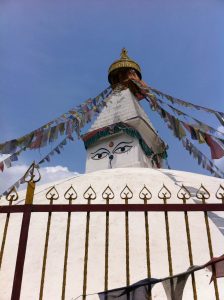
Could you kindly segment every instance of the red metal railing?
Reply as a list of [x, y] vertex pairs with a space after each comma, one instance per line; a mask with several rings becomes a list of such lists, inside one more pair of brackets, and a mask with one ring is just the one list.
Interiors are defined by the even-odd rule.
[[[88, 204], [72, 204], [71, 201], [77, 198], [77, 193], [74, 198], [74, 194], [74, 189], [71, 186], [70, 193], [66, 196], [67, 191], [64, 196], [66, 200], [69, 200], [68, 204], [53, 204], [53, 200], [58, 199], [58, 195], [55, 199], [55, 194], [51, 192], [47, 200], [50, 200], [50, 204], [33, 204], [33, 200], [35, 185], [32, 177], [28, 184], [26, 199], [24, 205], [11, 205], [16, 198], [8, 195], [9, 206], [0, 206], [0, 214], [8, 214], [22, 213], [23, 217], [20, 231], [20, 235], [14, 276], [12, 291], [11, 296], [11, 300], [19, 300], [20, 297], [24, 265], [27, 247], [31, 215], [33, 212], [38, 213], [42, 213], [65, 212], [69, 213], [74, 212], [106, 212], [126, 212], [126, 216], [128, 221], [128, 212], [149, 212], [164, 212], [166, 219], [167, 233], [169, 236], [169, 229], [168, 216], [167, 212], [185, 212], [186, 217], [187, 212], [198, 211], [204, 212], [209, 235], [210, 237], [209, 226], [207, 220], [207, 211], [224, 211], [224, 192], [216, 194], [216, 198], [222, 200], [222, 203], [205, 203], [205, 200], [211, 196], [205, 188], [197, 197], [197, 198], [202, 200], [202, 203], [191, 204], [187, 204], [186, 201], [190, 197], [187, 192], [183, 192], [177, 197], [184, 202], [181, 204], [167, 204], [167, 199], [171, 199], [171, 194], [169, 194], [169, 190], [164, 186], [165, 190], [158, 198], [163, 199], [163, 204], [148, 204], [147, 200], [151, 199], [151, 193], [144, 187], [138, 196], [144, 201], [144, 204], [128, 204], [128, 199], [132, 199], [133, 195], [130, 189], [126, 186], [123, 191], [124, 195], [121, 194], [121, 199], [125, 200], [125, 204], [109, 204], [109, 200], [113, 199], [114, 195], [112, 195], [113, 191], [108, 187], [104, 190], [102, 197], [106, 200], [106, 204], [91, 204], [91, 200], [95, 199], [97, 195], [93, 195], [94, 191], [90, 185], [89, 191], [84, 198], [88, 200]], [[215, 286], [216, 294], [216, 299], [219, 299], [217, 286]], [[211, 249], [210, 256], [213, 256], [211, 242], [209, 245]], [[72, 194], [71, 189], [73, 190]]]

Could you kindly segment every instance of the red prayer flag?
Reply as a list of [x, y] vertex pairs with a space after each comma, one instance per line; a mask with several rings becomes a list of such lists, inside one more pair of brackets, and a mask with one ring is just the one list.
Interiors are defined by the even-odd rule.
[[4, 167], [4, 163], [2, 162], [4, 161], [0, 162], [0, 169], [3, 173]]
[[43, 131], [41, 130], [37, 130], [34, 135], [35, 135], [35, 140], [30, 144], [29, 148], [31, 149], [35, 149], [40, 148], [42, 140], [43, 135]]
[[211, 151], [211, 155], [212, 159], [219, 159], [223, 157], [224, 155], [224, 150], [218, 142], [213, 139], [210, 135], [206, 134], [205, 135], [205, 140], [208, 145], [209, 146]]
[[224, 255], [223, 255], [219, 257], [215, 257], [210, 260], [206, 265], [206, 266], [212, 273], [211, 282], [216, 278], [224, 277]]

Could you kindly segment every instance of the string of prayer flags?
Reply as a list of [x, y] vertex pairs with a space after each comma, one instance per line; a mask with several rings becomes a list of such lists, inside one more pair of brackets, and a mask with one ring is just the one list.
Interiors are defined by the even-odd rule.
[[[207, 143], [206, 139], [202, 136], [204, 135], [208, 135], [213, 136], [212, 140], [214, 140], [214, 138], [220, 142], [224, 147], [224, 140], [220, 136], [224, 135], [223, 133], [200, 121], [179, 110], [159, 99], [156, 96], [149, 93], [147, 95], [145, 92], [145, 86], [142, 86], [140, 82], [133, 81], [138, 85], [139, 88], [144, 90], [144, 92], [145, 98], [150, 100], [151, 108], [154, 110], [159, 111], [160, 115], [164, 117], [167, 113], [167, 117], [173, 119], [172, 123], [176, 123], [178, 127], [177, 123], [180, 122], [188, 129], [190, 128], [190, 130], [195, 132], [195, 138], [193, 139], [197, 139], [200, 143], [204, 143], [206, 142], [209, 146], [213, 143]], [[187, 122], [180, 120], [179, 116], [183, 115], [185, 118], [192, 119], [195, 123], [191, 125], [189, 121]], [[164, 109], [163, 105], [167, 105], [174, 113], [175, 117], [169, 113], [168, 112], [168, 111]], [[161, 110], [163, 110], [163, 114], [161, 115]], [[220, 153], [223, 151], [219, 151]]]
[[67, 138], [69, 137], [66, 137], [66, 138], [61, 141], [63, 142], [61, 142], [53, 149], [42, 159], [39, 161], [37, 165], [39, 165], [45, 162], [45, 161], [50, 162], [50, 156], [53, 156], [55, 153], [60, 154], [61, 152], [59, 148], [63, 149], [64, 145], [68, 144], [67, 143]]
[[[200, 143], [206, 143], [210, 147], [211, 155], [212, 159], [221, 159], [224, 155], [224, 140], [219, 136], [224, 134], [204, 123], [175, 108], [171, 105], [167, 104], [150, 93], [148, 93], [148, 97], [151, 102], [151, 109], [159, 111], [161, 117], [167, 116], [169, 120], [169, 126], [173, 131], [175, 136], [181, 139], [181, 132], [183, 136], [183, 131], [181, 127], [178, 129], [178, 121], [182, 123], [185, 128], [190, 132], [192, 139], [196, 140]], [[165, 104], [169, 106], [175, 114], [175, 115], [182, 116], [190, 118], [195, 121], [196, 124], [193, 125], [182, 121], [177, 117], [175, 120], [168, 112], [164, 110], [161, 113], [161, 108], [158, 104], [158, 102], [161, 104]], [[211, 111], [216, 115], [222, 125], [224, 125], [224, 113], [215, 111]], [[140, 83], [134, 81], [140, 89], [144, 91], [144, 96], [147, 88]], [[158, 91], [157, 95], [161, 96], [163, 94]], [[168, 99], [171, 100], [172, 96], [168, 96]], [[176, 101], [170, 101], [173, 103]], [[150, 89], [147, 90], [150, 92]]]
[[213, 175], [220, 178], [224, 178], [224, 172], [223, 172], [210, 160], [199, 150], [186, 138], [184, 139], [182, 139], [182, 144], [184, 148], [188, 151], [191, 156], [192, 154], [194, 158], [197, 159], [198, 164], [202, 166], [202, 168], [206, 169], [207, 170]]
[[210, 135], [202, 132], [196, 128], [186, 123], [182, 122], [183, 126], [189, 131], [190, 135], [193, 140], [198, 140], [198, 141], [200, 144], [205, 143], [210, 147], [211, 154], [211, 158], [214, 159], [219, 159], [223, 157], [224, 155], [224, 144], [219, 140], [221, 139], [217, 139]]
[[[158, 104], [156, 110], [158, 112], [161, 117], [167, 124], [168, 128], [172, 130], [175, 137], [176, 137], [180, 140], [187, 135], [180, 121], [172, 115], [166, 111], [161, 107]], [[146, 99], [148, 100], [148, 96]]]
[[[15, 140], [10, 140], [12, 141], [8, 141], [3, 144], [0, 144], [0, 153], [3, 154], [7, 154], [15, 152], [17, 147], [17, 141]], [[30, 136], [25, 136], [28, 137]]]
[[206, 143], [210, 147], [212, 160], [213, 159], [218, 159], [224, 156], [224, 142], [222, 139], [216, 138], [212, 136], [207, 133], [202, 131], [195, 127], [178, 119], [168, 112], [158, 104], [158, 101], [155, 106], [154, 103], [151, 102], [151, 98], [148, 96], [144, 97], [149, 101], [151, 105], [154, 105], [154, 108], [165, 121], [168, 125], [169, 128], [172, 129], [175, 136], [176, 137], [181, 140], [186, 135], [185, 131], [183, 127], [184, 127], [190, 132], [192, 139], [196, 139], [200, 143]]
[[[10, 156], [6, 158], [0, 162], [0, 170], [3, 172], [5, 168], [9, 168], [12, 167], [12, 162], [18, 161], [18, 157], [21, 153], [22, 151], [26, 150], [26, 147], [23, 148], [15, 153], [14, 153]], [[66, 138], [59, 144], [50, 152], [51, 157], [53, 154], [54, 156], [54, 152], [60, 154], [59, 146], [61, 149], [66, 143]], [[46, 161], [50, 161], [47, 155]], [[71, 135], [70, 138], [71, 140]]]
[[[184, 131], [183, 127], [177, 118], [176, 118], [167, 112], [165, 112], [166, 115], [169, 123], [169, 125], [173, 130], [174, 134], [177, 138], [181, 140], [185, 135], [186, 137], [185, 129]], [[164, 111], [163, 114], [164, 115]]]
[[[72, 141], [73, 139], [72, 134], [75, 130], [79, 137], [80, 135], [80, 123], [83, 127], [85, 123], [81, 122], [82, 118], [78, 113], [73, 110], [72, 113], [68, 116], [65, 114], [63, 114], [64, 123], [60, 123], [52, 127], [50, 127], [51, 124], [61, 122], [61, 117], [52, 121], [48, 123], [45, 130], [43, 126], [35, 131], [16, 140], [9, 141], [4, 144], [0, 144], [0, 152], [5, 154], [10, 153], [13, 155], [0, 162], [0, 171], [4, 172], [4, 169], [12, 166], [12, 162], [17, 161], [19, 156], [21, 152], [27, 149], [38, 149], [45, 146], [49, 143], [53, 142], [59, 138], [57, 136], [66, 134]], [[101, 108], [105, 106], [104, 97], [106, 97], [111, 93], [111, 89], [107, 88], [104, 92], [99, 95], [98, 99], [89, 99], [85, 102], [94, 108], [98, 105], [99, 107], [93, 111], [95, 112], [100, 112]], [[66, 143], [66, 139], [58, 145], [61, 149]], [[85, 110], [84, 113], [80, 110], [84, 115], [91, 110], [85, 106]], [[15, 152], [18, 146], [24, 146], [19, 151]], [[46, 161], [50, 161], [50, 157], [48, 154], [45, 159]], [[56, 153], [60, 154], [60, 150], [56, 147]], [[88, 115], [88, 121], [91, 119]], [[101, 96], [101, 103], [99, 100]], [[52, 149], [51, 154], [52, 156], [52, 151], [55, 152]]]
[[[222, 126], [224, 126], [224, 113], [202, 106], [194, 104], [190, 102], [185, 101], [169, 95], [158, 90], [149, 86], [146, 87], [145, 85], [143, 86], [141, 86], [141, 88], [144, 92], [143, 95], [146, 91], [148, 92], [155, 93], [153, 94], [161, 97], [164, 98], [164, 97], [173, 104], [175, 103], [182, 106], [199, 110], [205, 111], [205, 112], [214, 114]], [[136, 84], [138, 84], [138, 82], [132, 79], [132, 81]]]
[[217, 138], [220, 139], [220, 136], [224, 135], [224, 133], [219, 131], [204, 123], [189, 115], [185, 113], [166, 103], [160, 99], [157, 98], [157, 100], [161, 105], [165, 105], [169, 107], [172, 110], [179, 120], [180, 122], [179, 116], [183, 116], [187, 120], [188, 124], [190, 123], [188, 120], [188, 119], [192, 119], [195, 123], [194, 124], [190, 124], [199, 130], [203, 132], [208, 134], [213, 135]]
[[[60, 149], [64, 149], [63, 148], [67, 143], [67, 139], [72, 140], [73, 140], [73, 137], [66, 137], [53, 149], [43, 158], [35, 165], [38, 167], [45, 162], [50, 162], [50, 156], [52, 156], [56, 153], [59, 154], [61, 153]], [[23, 176], [18, 180], [11, 186], [0, 195], [0, 198], [3, 195], [7, 195], [10, 190], [11, 190], [14, 186], [17, 190], [21, 184], [25, 183], [24, 178], [24, 176]], [[1, 163], [3, 162], [0, 162], [0, 171], [2, 167]], [[4, 163], [3, 165], [3, 171], [4, 169]], [[4, 161], [5, 163], [5, 160]]]
[[205, 264], [197, 266], [192, 266], [187, 269], [187, 271], [171, 276], [163, 278], [158, 279], [154, 278], [147, 278], [137, 282], [131, 285], [109, 290], [91, 294], [81, 295], [73, 300], [77, 300], [81, 297], [93, 295], [98, 295], [99, 300], [114, 300], [115, 298], [119, 300], [148, 300], [151, 291], [154, 285], [158, 283], [162, 283], [168, 300], [182, 300], [185, 286], [189, 276], [197, 271], [201, 270], [205, 268], [212, 272], [211, 282], [215, 278], [219, 278], [224, 277], [224, 254], [219, 257], [215, 257], [213, 258]]
[[14, 153], [10, 156], [6, 158], [0, 162], [0, 170], [3, 172], [5, 168], [10, 168], [12, 166], [12, 162], [18, 161], [18, 157], [21, 153], [23, 151], [27, 148], [25, 147], [23, 148], [15, 153]]
[[161, 280], [152, 278], [147, 278], [127, 287], [119, 288], [99, 293], [98, 294], [100, 300], [111, 300], [116, 298], [117, 299], [121, 300], [136, 299], [140, 299], [144, 300], [145, 299], [149, 299], [149, 294], [152, 288], [156, 283], [161, 282]]
[[[207, 170], [213, 175], [220, 178], [224, 178], [224, 173], [212, 162], [201, 152], [186, 138], [186, 134], [184, 128], [188, 129], [193, 139], [197, 139], [200, 142], [206, 142], [209, 146], [211, 151], [211, 155], [213, 159], [215, 158], [219, 158], [224, 156], [224, 149], [214, 138], [207, 134], [204, 134], [199, 131], [188, 124], [181, 122], [158, 105], [157, 104], [156, 110], [168, 126], [168, 128], [172, 130], [175, 137], [176, 137], [180, 140], [182, 140], [182, 144], [187, 151], [194, 157], [203, 168]], [[149, 101], [147, 96], [146, 99]], [[194, 132], [194, 136], [192, 136], [193, 134]]]
[[66, 134], [71, 136], [74, 131], [80, 136], [80, 129], [87, 123], [92, 120], [95, 113], [99, 113], [106, 104], [108, 97], [112, 91], [111, 87], [108, 87], [96, 97], [92, 99], [88, 99], [78, 106], [61, 115], [61, 116], [45, 124], [39, 128], [19, 138], [4, 142], [0, 144], [0, 154], [12, 154], [19, 150], [18, 148], [23, 149], [21, 148], [31, 149], [29, 150], [38, 149], [44, 147], [49, 143], [51, 143], [58, 139], [58, 135], [64, 135], [66, 130]]

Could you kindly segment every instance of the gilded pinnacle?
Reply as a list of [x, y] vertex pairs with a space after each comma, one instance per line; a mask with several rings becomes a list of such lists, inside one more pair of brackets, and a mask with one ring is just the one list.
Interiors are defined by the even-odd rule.
[[117, 71], [127, 69], [127, 68], [135, 70], [141, 79], [141, 69], [138, 63], [133, 60], [130, 58], [129, 58], [127, 50], [124, 48], [123, 48], [120, 55], [120, 59], [117, 60], [113, 62], [109, 68], [108, 73], [108, 79], [111, 84], [113, 75], [117, 73]]

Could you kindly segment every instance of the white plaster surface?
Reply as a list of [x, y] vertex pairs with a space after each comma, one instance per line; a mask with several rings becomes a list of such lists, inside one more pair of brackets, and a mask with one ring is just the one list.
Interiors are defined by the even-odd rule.
[[[141, 147], [137, 138], [133, 138], [123, 132], [118, 134], [109, 136], [103, 139], [101, 139], [93, 145], [87, 149], [86, 172], [87, 173], [99, 170], [115, 168], [138, 167], [142, 167], [144, 168], [148, 167], [152, 167], [151, 159], [145, 155]], [[126, 152], [122, 153], [119, 148], [123, 146]], [[96, 159], [98, 154], [102, 155], [102, 159]], [[110, 163], [109, 155], [113, 155], [113, 158]], [[113, 142], [113, 147], [109, 147], [111, 142]]]
[[151, 122], [136, 98], [130, 91], [131, 90], [127, 89], [115, 94], [113, 94], [107, 104], [104, 108], [91, 127], [89, 132], [117, 123], [122, 122], [126, 123], [135, 128], [141, 135], [149, 147], [153, 149], [155, 153], [160, 153], [163, 151], [162, 142]]
[[[122, 132], [118, 134], [113, 134], [107, 137], [103, 137], [87, 148], [86, 173], [105, 169], [129, 167], [152, 167], [151, 159], [145, 155], [139, 144], [139, 142], [136, 138], [132, 138], [126, 134]], [[130, 91], [129, 88], [111, 96], [106, 107], [105, 107], [89, 130], [89, 132], [95, 131], [95, 130], [121, 122], [125, 123], [134, 128], [140, 133], [141, 137], [149, 147], [156, 154], [162, 153], [164, 150], [164, 144], [156, 132], [146, 114], [135, 97]], [[113, 149], [109, 148], [109, 142], [113, 142], [115, 147], [120, 141], [133, 141], [133, 147], [129, 152], [118, 154], [112, 152]], [[110, 162], [108, 158], [109, 155], [99, 160], [94, 160], [92, 153], [103, 147], [112, 153], [109, 154], [114, 154], [114, 160]], [[162, 158], [159, 163], [163, 165]]]
[[[82, 196], [86, 189], [91, 185], [97, 194], [97, 198], [93, 203], [106, 203], [102, 198], [102, 193], [109, 183], [116, 197], [110, 203], [124, 203], [120, 198], [120, 193], [127, 183], [133, 194], [133, 198], [128, 203], [142, 203], [138, 195], [145, 184], [152, 194], [151, 203], [163, 203], [156, 195], [164, 183], [172, 194], [172, 199], [167, 203], [180, 203], [176, 195], [182, 183], [193, 191], [199, 188], [201, 183], [211, 192], [211, 197], [208, 202], [219, 202], [215, 197], [215, 193], [223, 180], [203, 175], [171, 170], [136, 168], [121, 168], [94, 172], [54, 183], [61, 197], [54, 203], [66, 203], [63, 197], [64, 193], [72, 184], [79, 196], [73, 203], [88, 203]], [[39, 290], [48, 213], [32, 213], [25, 264], [21, 300], [39, 299]], [[43, 299], [52, 300], [61, 299], [66, 230], [67, 222], [67, 213], [53, 213], [51, 225]], [[74, 299], [82, 293], [83, 279], [83, 266], [85, 247], [86, 213], [72, 213], [69, 244], [66, 291], [66, 299]], [[105, 227], [105, 213], [91, 213], [90, 218], [89, 247], [87, 281], [87, 293], [92, 293], [104, 290]], [[125, 212], [110, 212], [109, 252], [109, 276], [108, 283], [110, 289], [126, 285], [125, 240]], [[147, 277], [144, 212], [129, 212], [130, 263], [130, 282], [133, 283]], [[149, 212], [149, 221], [151, 274], [155, 278], [168, 276], [168, 266], [164, 212]], [[21, 214], [11, 214], [0, 276], [0, 300], [9, 300], [16, 258], [21, 219]], [[169, 217], [173, 270], [174, 274], [185, 271], [189, 266], [187, 243], [184, 219], [184, 213], [168, 213]], [[203, 212], [189, 212], [189, 220], [192, 243], [194, 264], [198, 265], [206, 262], [210, 259], [209, 254], [204, 216]], [[215, 300], [213, 284], [209, 284], [211, 274], [206, 270], [195, 272], [198, 300]], [[211, 231], [214, 255], [218, 256], [224, 253], [224, 236], [211, 219], [209, 223]], [[34, 204], [49, 203], [44, 197], [51, 184], [37, 186], [34, 200]], [[166, 299], [162, 284], [156, 284], [152, 291], [153, 299]], [[191, 278], [189, 277], [184, 294], [184, 300], [193, 299]], [[220, 299], [224, 299], [223, 278], [218, 280]], [[2, 239], [5, 216], [0, 215], [0, 244]], [[24, 192], [20, 192], [20, 198], [15, 205], [24, 203]], [[8, 205], [3, 197], [0, 201], [0, 205]], [[220, 212], [216, 215], [223, 220], [224, 212]], [[98, 299], [98, 296], [92, 296], [88, 299]], [[194, 204], [194, 197], [188, 202]]]
[[112, 95], [109, 100], [106, 107], [104, 108], [96, 120], [91, 127], [89, 131], [91, 132], [92, 131], [109, 125], [127, 120], [135, 117], [138, 116], [145, 120], [153, 129], [153, 127], [146, 114], [139, 104], [135, 97], [130, 91], [129, 88], [118, 93]]

